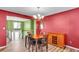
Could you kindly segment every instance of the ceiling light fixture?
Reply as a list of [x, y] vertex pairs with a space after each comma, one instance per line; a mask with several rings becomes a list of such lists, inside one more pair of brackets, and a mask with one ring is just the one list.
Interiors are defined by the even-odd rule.
[[45, 17], [41, 15], [40, 12], [40, 7], [37, 7], [38, 10], [36, 11], [38, 11], [37, 15], [33, 15], [34, 19], [39, 19], [40, 20], [44, 18]]
[[37, 7], [37, 14], [32, 16], [35, 18], [33, 19], [40, 20], [40, 29], [43, 29], [44, 27], [43, 21], [42, 21], [44, 17], [44, 15], [43, 17], [40, 13], [40, 7]]

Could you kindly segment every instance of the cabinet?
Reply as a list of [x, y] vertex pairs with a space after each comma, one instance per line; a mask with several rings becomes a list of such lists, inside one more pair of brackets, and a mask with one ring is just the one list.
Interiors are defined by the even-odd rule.
[[49, 33], [48, 36], [48, 44], [54, 45], [59, 47], [64, 48], [65, 46], [65, 35], [61, 33]]

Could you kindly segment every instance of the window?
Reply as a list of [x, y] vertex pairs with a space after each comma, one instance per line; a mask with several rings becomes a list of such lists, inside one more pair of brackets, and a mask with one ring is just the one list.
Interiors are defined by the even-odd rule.
[[19, 22], [14, 22], [13, 24], [13, 28], [16, 29], [20, 29], [21, 27], [21, 23]]

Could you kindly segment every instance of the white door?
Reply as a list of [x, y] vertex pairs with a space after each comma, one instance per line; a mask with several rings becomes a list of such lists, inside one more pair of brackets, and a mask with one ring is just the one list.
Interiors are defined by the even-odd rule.
[[21, 30], [14, 30], [12, 34], [12, 40], [18, 40], [22, 39], [22, 37]]

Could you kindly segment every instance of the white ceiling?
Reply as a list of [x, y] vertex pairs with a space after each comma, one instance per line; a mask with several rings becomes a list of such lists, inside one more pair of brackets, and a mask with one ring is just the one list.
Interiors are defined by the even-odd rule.
[[[1, 9], [13, 12], [18, 13], [25, 15], [30, 15], [28, 16], [36, 15], [38, 12], [38, 11], [37, 7], [0, 7], [0, 9]], [[42, 15], [46, 16], [49, 15], [61, 12], [69, 10], [76, 8], [77, 7], [40, 7], [39, 11], [41, 11], [39, 13]]]

